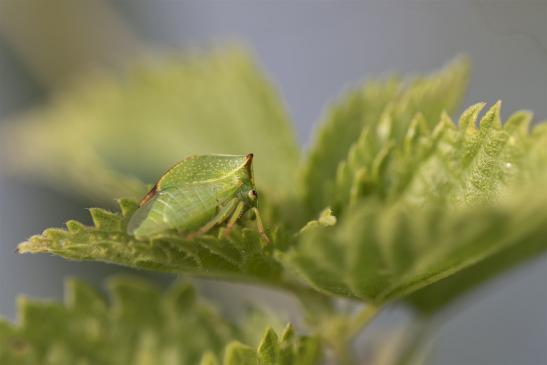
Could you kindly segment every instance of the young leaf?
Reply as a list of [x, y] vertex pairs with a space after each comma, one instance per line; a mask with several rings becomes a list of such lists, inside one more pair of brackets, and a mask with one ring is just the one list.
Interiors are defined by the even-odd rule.
[[306, 207], [305, 213], [307, 220], [311, 218], [328, 205], [327, 200], [331, 192], [332, 179], [339, 161], [343, 159], [348, 149], [364, 126], [373, 123], [380, 115], [385, 107], [397, 94], [400, 88], [400, 82], [391, 80], [385, 83], [377, 82], [371, 83], [343, 98], [340, 104], [331, 109], [317, 134], [316, 140], [309, 153], [301, 174], [302, 178], [303, 202]]
[[[477, 116], [485, 104], [479, 103], [467, 109], [462, 115], [457, 128], [445, 113], [432, 131], [423, 127], [423, 119], [418, 115], [410, 126], [405, 137], [405, 143], [395, 145], [386, 152], [381, 151], [374, 155], [358, 153], [346, 170], [346, 174], [353, 183], [351, 200], [344, 203], [351, 204], [365, 197], [375, 197], [388, 203], [398, 201], [413, 206], [420, 206], [432, 204], [447, 204], [451, 206], [461, 206], [483, 202], [494, 201], [508, 187], [520, 182], [535, 181], [543, 172], [546, 152], [540, 150], [546, 139], [543, 127], [536, 127], [531, 135], [527, 132], [531, 117], [530, 113], [518, 112], [511, 116], [502, 128], [500, 118], [500, 102], [490, 108], [480, 120], [480, 128], [476, 127]], [[372, 171], [365, 185], [359, 178], [359, 171], [364, 170]]]
[[[320, 228], [304, 234], [297, 247], [287, 254], [288, 264], [318, 289], [327, 293], [352, 297], [380, 304], [399, 298], [455, 274], [461, 270], [480, 264], [486, 259], [498, 257], [506, 250], [517, 251], [517, 246], [525, 243], [537, 247], [536, 252], [547, 249], [544, 238], [547, 232], [546, 200], [537, 198], [532, 192], [512, 201], [494, 206], [484, 206], [448, 211], [441, 207], [418, 209], [414, 210], [399, 206], [386, 207], [372, 201], [365, 201], [349, 213], [347, 219], [335, 228]], [[513, 263], [490, 262], [501, 270], [505, 269]], [[475, 274], [476, 284], [482, 279]]]
[[[339, 219], [341, 223], [331, 228], [316, 227], [303, 233], [299, 244], [285, 255], [286, 264], [305, 278], [316, 288], [326, 293], [348, 296], [380, 303], [400, 298], [442, 280], [448, 285], [443, 290], [450, 293], [447, 298], [453, 299], [466, 290], [462, 285], [450, 286], [449, 277], [467, 269], [476, 273], [482, 263], [491, 267], [488, 271], [497, 273], [521, 260], [508, 260], [504, 252], [514, 251], [516, 246], [527, 242], [536, 253], [546, 249], [547, 202], [540, 188], [545, 185], [546, 157], [544, 126], [536, 127], [530, 135], [527, 130], [528, 115], [518, 112], [502, 127], [499, 121], [499, 104], [495, 104], [481, 119], [479, 129], [474, 125], [481, 105], [472, 107], [464, 112], [457, 128], [444, 116], [432, 132], [420, 127], [420, 116], [411, 125], [403, 143], [359, 161], [369, 161], [372, 172], [367, 180], [355, 179], [359, 185], [353, 197], [353, 206]], [[414, 303], [419, 307], [425, 300], [414, 297]], [[379, 159], [386, 160], [382, 168], [375, 167]], [[474, 275], [475, 284], [482, 279]]]
[[225, 320], [208, 303], [198, 298], [192, 287], [181, 282], [176, 283], [163, 293], [158, 288], [142, 280], [126, 277], [116, 277], [108, 281], [108, 289], [111, 299], [111, 304], [94, 289], [79, 280], [71, 280], [67, 282], [65, 303], [41, 302], [31, 301], [25, 298], [19, 301], [19, 320], [16, 326], [0, 320], [0, 363], [7, 365], [133, 364], [144, 365], [167, 364], [197, 364], [201, 358], [201, 365], [219, 364], [217, 358], [225, 352], [225, 364], [246, 364], [285, 365], [294, 364], [313, 365], [319, 363], [321, 355], [320, 343], [313, 337], [286, 336], [287, 330], [280, 340], [272, 329], [267, 330], [257, 351], [236, 341], [243, 339], [245, 331], [240, 327]]
[[[66, 365], [78, 363], [154, 365], [166, 361], [170, 364], [197, 364], [200, 357], [202, 365], [220, 364], [216, 358], [224, 352], [224, 364], [288, 365], [293, 364], [311, 365], [320, 363], [322, 349], [318, 338], [296, 336], [291, 326], [287, 326], [279, 338], [271, 328], [267, 329], [256, 350], [237, 341], [257, 341], [249, 337], [257, 332], [257, 328], [247, 328], [247, 317], [238, 325], [234, 325], [221, 317], [214, 308], [198, 297], [192, 287], [181, 282], [176, 283], [163, 293], [157, 288], [146, 281], [129, 277], [114, 277], [109, 280], [107, 286], [110, 297], [110, 303], [93, 288], [78, 280], [72, 279], [66, 282], [66, 303], [38, 302], [22, 298], [18, 303], [19, 319], [17, 326], [0, 319], [0, 363], [7, 365], [24, 364], [32, 365], [45, 364]], [[252, 317], [249, 325], [256, 326], [257, 322]], [[266, 320], [263, 314], [261, 322]]]
[[207, 235], [188, 240], [175, 232], [167, 232], [164, 236], [151, 240], [138, 240], [126, 232], [128, 220], [137, 207], [137, 202], [123, 199], [119, 201], [121, 212], [113, 213], [98, 208], [90, 209], [94, 225], [89, 227], [75, 221], [66, 222], [67, 229], [47, 229], [40, 235], [33, 236], [26, 242], [20, 244], [17, 250], [21, 253], [50, 253], [74, 260], [91, 260], [109, 262], [137, 268], [169, 272], [183, 272], [197, 275], [258, 281], [276, 285], [282, 285], [282, 267], [272, 255], [273, 246], [279, 248], [286, 244], [288, 238], [280, 234], [274, 235], [272, 244], [265, 246], [256, 229], [233, 230], [229, 238], [219, 238]]
[[190, 155], [218, 153], [231, 154], [256, 153], [255, 176], [260, 190], [273, 199], [287, 193], [292, 187], [299, 153], [290, 123], [277, 94], [247, 53], [238, 48], [230, 48], [205, 54], [184, 57], [172, 56], [134, 68], [122, 77], [117, 78], [107, 75], [89, 75], [77, 86], [56, 97], [48, 106], [21, 117], [2, 130], [0, 145], [10, 153], [3, 153], [14, 170], [43, 178], [58, 188], [92, 196], [107, 201], [120, 196], [140, 198], [145, 191], [143, 185], [132, 176], [138, 176], [141, 181], [151, 182], [176, 162]]
[[120, 277], [110, 280], [108, 287], [112, 300], [111, 305], [93, 289], [80, 281], [70, 280], [67, 286], [67, 302], [63, 304], [31, 301], [25, 298], [19, 301], [19, 323], [15, 326], [4, 324], [0, 325], [0, 363], [8, 365], [14, 364], [56, 364], [143, 364], [148, 365], [164, 363], [168, 360], [174, 364], [196, 364], [206, 350], [219, 355], [225, 344], [239, 337], [237, 327], [226, 321], [206, 303], [198, 299], [190, 286], [182, 283], [175, 284], [164, 294], [155, 287], [140, 280]]
[[[94, 208], [90, 210], [94, 225], [86, 226], [74, 220], [68, 221], [65, 229], [52, 228], [32, 237], [18, 246], [18, 253], [48, 253], [60, 256], [70, 260], [87, 260], [100, 261], [148, 270], [188, 274], [227, 280], [237, 280], [245, 282], [254, 282], [276, 287], [290, 291], [299, 298], [309, 319], [313, 321], [331, 311], [330, 298], [300, 283], [285, 272], [275, 253], [286, 250], [294, 242], [294, 237], [290, 235], [281, 227], [273, 231], [270, 244], [265, 244], [255, 227], [249, 228], [234, 229], [228, 238], [209, 235], [205, 235], [189, 240], [175, 232], [167, 232], [163, 235], [151, 240], [138, 240], [126, 232], [128, 221], [138, 205], [134, 200], [119, 199], [120, 213], [113, 213], [102, 209]], [[321, 220], [332, 223], [334, 217], [325, 215]], [[223, 233], [221, 228], [219, 236]]]
[[[388, 147], [388, 143], [401, 141], [411, 119], [417, 112], [421, 112], [429, 123], [435, 123], [443, 110], [453, 111], [459, 103], [467, 84], [468, 72], [468, 63], [461, 59], [454, 62], [438, 73], [425, 78], [419, 78], [404, 84], [393, 80], [385, 83], [372, 83], [352, 93], [339, 104], [333, 108], [323, 124], [311, 149], [302, 174], [304, 201], [306, 208], [306, 218], [310, 219], [322, 209], [332, 204], [334, 194], [340, 189], [334, 176], [341, 174], [340, 169], [344, 169], [344, 161], [355, 148], [355, 144], [363, 144], [362, 138], [366, 140], [366, 148], [374, 155]], [[371, 171], [364, 170], [361, 177], [366, 180]]]
[[[299, 337], [294, 335], [292, 328], [289, 324], [280, 338], [271, 328], [267, 329], [259, 345], [257, 350], [237, 342], [233, 342], [226, 347], [224, 358], [223, 365], [290, 365], [294, 364], [305, 365], [319, 364], [322, 357], [320, 349], [320, 343], [316, 337]], [[214, 359], [211, 355], [205, 355], [201, 364], [219, 364], [218, 360]]]
[[[486, 281], [507, 270], [541, 255], [547, 251], [545, 240], [547, 232], [544, 227], [522, 233], [520, 238], [515, 237], [511, 244], [485, 258], [481, 261], [471, 265], [412, 294], [404, 300], [410, 304], [419, 311], [430, 314], [443, 309]], [[530, 199], [536, 199], [536, 195], [531, 194]], [[544, 194], [540, 189], [536, 194]]]

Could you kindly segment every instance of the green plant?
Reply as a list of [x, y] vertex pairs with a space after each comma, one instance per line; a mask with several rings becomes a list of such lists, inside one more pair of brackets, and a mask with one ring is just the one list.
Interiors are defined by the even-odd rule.
[[[224, 350], [224, 364], [319, 364], [322, 354], [333, 352], [340, 363], [354, 364], [350, 342], [382, 309], [394, 302], [403, 302], [416, 311], [416, 321], [423, 323], [489, 278], [547, 250], [547, 197], [542, 192], [547, 181], [547, 124], [541, 123], [530, 129], [531, 113], [517, 111], [502, 124], [498, 102], [480, 116], [484, 103], [469, 106], [454, 123], [450, 117], [458, 107], [467, 84], [468, 64], [460, 58], [431, 76], [370, 82], [349, 92], [330, 109], [309, 151], [301, 158], [286, 114], [271, 86], [243, 51], [231, 49], [182, 60], [176, 57], [152, 66], [143, 66], [119, 80], [98, 76], [5, 130], [3, 143], [18, 158], [13, 170], [47, 179], [55, 186], [104, 201], [123, 195], [116, 212], [91, 208], [92, 227], [70, 220], [66, 229], [49, 229], [19, 245], [20, 253], [50, 253], [74, 260], [96, 260], [144, 269], [247, 282], [287, 290], [301, 301], [307, 323], [304, 337], [295, 336], [290, 328], [280, 335], [269, 329], [256, 350], [234, 342]], [[98, 352], [106, 355], [101, 363], [115, 363], [116, 355], [140, 363], [191, 364], [204, 354], [202, 364], [215, 364], [226, 342], [246, 339], [237, 324], [227, 323], [216, 316], [205, 327], [194, 322], [181, 324], [181, 328], [195, 328], [206, 339], [198, 345], [178, 343], [167, 321], [162, 318], [190, 310], [198, 323], [208, 309], [184, 298], [188, 287], [178, 287], [153, 303], [141, 304], [137, 298], [160, 297], [132, 282], [125, 282], [135, 300], [126, 307], [136, 321], [130, 329], [116, 309], [121, 296], [116, 288], [112, 310], [88, 288], [78, 283], [70, 292], [80, 291], [93, 299], [69, 301], [66, 306], [21, 304], [22, 317], [19, 326], [1, 324], [0, 360], [22, 355], [30, 365], [60, 359], [68, 363], [95, 363]], [[219, 231], [190, 240], [171, 232], [152, 240], [138, 239], [126, 233], [128, 220], [137, 207], [137, 200], [146, 190], [143, 181], [152, 182], [168, 166], [185, 155], [214, 152], [255, 154], [256, 183], [261, 195], [261, 207], [271, 244], [265, 246], [255, 229], [242, 226], [226, 238]], [[111, 331], [109, 345], [71, 335], [72, 325], [50, 335], [36, 330], [29, 309], [36, 307], [50, 314], [48, 323], [101, 323]], [[336, 305], [340, 297], [363, 304], [356, 315]], [[409, 359], [413, 342], [396, 348], [395, 364]], [[119, 340], [120, 331], [134, 334], [130, 343]]]

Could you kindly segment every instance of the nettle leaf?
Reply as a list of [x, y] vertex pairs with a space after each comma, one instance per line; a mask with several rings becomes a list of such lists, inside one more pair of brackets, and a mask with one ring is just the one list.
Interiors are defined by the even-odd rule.
[[299, 337], [295, 335], [292, 326], [288, 325], [285, 329], [280, 338], [272, 328], [266, 330], [261, 342], [256, 350], [239, 342], [233, 342], [227, 346], [224, 356], [224, 360], [220, 362], [211, 354], [206, 354], [202, 360], [201, 365], [289, 365], [295, 364], [304, 365], [311, 365], [320, 363], [322, 357], [321, 352], [320, 343], [316, 337]]
[[22, 298], [18, 304], [18, 322], [15, 326], [5, 325], [0, 328], [7, 328], [9, 332], [1, 331], [3, 339], [0, 343], [0, 363], [5, 364], [57, 364], [196, 364], [206, 349], [220, 355], [225, 344], [239, 337], [237, 327], [225, 321], [209, 304], [197, 298], [192, 286], [182, 283], [177, 283], [164, 293], [149, 283], [132, 278], [112, 278], [108, 283], [112, 304], [108, 303], [104, 297], [85, 283], [75, 280], [68, 281], [66, 289], [66, 300], [65, 304], [50, 302], [37, 302]]
[[[519, 219], [521, 210], [536, 209], [535, 215], [530, 221], [525, 221], [518, 229], [521, 233], [511, 232], [510, 235], [515, 235], [512, 244], [490, 255], [476, 265], [472, 265], [449, 276], [412, 294], [407, 299], [413, 306], [422, 311], [431, 313], [442, 308], [483, 282], [512, 267], [538, 256], [546, 251], [547, 244], [545, 238], [547, 234], [544, 226], [531, 229], [526, 234], [525, 227], [531, 227], [536, 222], [545, 221], [546, 204], [544, 191], [547, 184], [547, 122], [542, 122], [535, 127], [530, 136], [529, 147], [526, 158], [521, 163], [521, 174], [525, 180], [534, 180], [540, 182], [533, 188], [528, 188], [524, 185], [518, 185], [513, 201], [517, 200], [520, 194], [520, 205], [514, 207], [515, 211], [510, 214], [519, 216], [514, 219]], [[527, 113], [517, 113], [505, 123], [514, 122], [520, 118], [528, 117]]]
[[[459, 105], [468, 82], [468, 62], [460, 58], [437, 73], [427, 77], [401, 82], [394, 79], [384, 82], [372, 82], [344, 97], [340, 103], [332, 108], [322, 125], [313, 144], [303, 168], [302, 179], [303, 201], [305, 205], [305, 218], [310, 219], [333, 202], [333, 195], [348, 188], [337, 182], [344, 173], [344, 164], [349, 152], [351, 157], [357, 147], [366, 143], [365, 149], [375, 156], [381, 151], [389, 150], [391, 143], [401, 142], [411, 120], [418, 111], [432, 124], [437, 122], [443, 110], [452, 111]], [[371, 171], [361, 171], [362, 179], [366, 180]]]
[[[373, 197], [388, 203], [400, 201], [412, 206], [447, 204], [451, 206], [463, 206], [480, 202], [495, 201], [497, 197], [504, 194], [504, 189], [520, 182], [535, 181], [544, 177], [547, 163], [545, 147], [546, 137], [545, 126], [540, 124], [529, 134], [531, 114], [527, 112], [517, 112], [510, 116], [502, 128], [500, 117], [500, 103], [498, 102], [485, 113], [477, 126], [478, 115], [484, 107], [484, 103], [475, 104], [463, 112], [457, 127], [445, 112], [434, 129], [428, 128], [422, 115], [418, 114], [413, 118], [401, 143], [397, 143], [391, 138], [384, 148], [375, 153], [367, 146], [371, 136], [366, 129], [341, 166], [337, 178], [338, 193], [334, 196], [334, 205], [343, 207], [335, 213], [341, 214], [344, 207], [353, 205], [361, 199]], [[396, 120], [390, 119], [386, 124], [390, 130]]]
[[[347, 218], [335, 229], [319, 228], [304, 235], [298, 246], [287, 254], [288, 264], [319, 290], [328, 293], [356, 298], [380, 304], [397, 299], [446, 278], [474, 265], [479, 265], [488, 258], [494, 259], [507, 250], [515, 251], [522, 245], [535, 247], [535, 252], [544, 251], [547, 219], [545, 212], [546, 200], [534, 198], [535, 194], [529, 194], [521, 199], [490, 207], [485, 206], [449, 211], [442, 208], [409, 209], [400, 205], [387, 207], [373, 201], [365, 201], [349, 213]], [[513, 262], [494, 261], [490, 263], [499, 271], [521, 261], [516, 258]], [[453, 297], [467, 289], [445, 283], [450, 286], [443, 288]], [[473, 284], [477, 284], [484, 278], [478, 275], [473, 275]], [[436, 300], [441, 302], [449, 298], [443, 297]]]
[[[22, 298], [18, 304], [18, 323], [14, 325], [0, 321], [0, 363], [7, 365], [121, 364], [155, 365], [160, 364], [172, 365], [197, 364], [203, 357], [202, 364], [215, 364], [216, 358], [224, 354], [226, 359], [236, 358], [247, 346], [237, 342], [246, 336], [241, 328], [222, 317], [210, 304], [197, 297], [195, 290], [188, 284], [177, 282], [164, 292], [147, 282], [131, 277], [116, 277], [108, 281], [109, 302], [93, 288], [82, 282], [74, 279], [67, 282], [65, 303], [39, 302]], [[254, 355], [260, 359], [259, 364], [293, 364], [287, 358], [302, 364], [317, 364], [321, 355], [321, 348], [315, 338], [295, 336], [288, 325], [283, 338], [279, 340], [270, 328]]]
[[171, 56], [135, 67], [119, 78], [103, 74], [89, 76], [76, 86], [57, 96], [47, 106], [21, 117], [2, 130], [0, 145], [10, 152], [3, 155], [13, 170], [46, 179], [58, 189], [69, 190], [107, 202], [121, 196], [139, 198], [146, 192], [140, 181], [152, 182], [171, 166], [189, 155], [219, 153], [226, 154], [244, 154], [253, 152], [256, 158], [255, 175], [259, 189], [274, 200], [291, 190], [298, 160], [299, 152], [291, 125], [277, 94], [247, 53], [236, 47], [203, 54], [183, 57]]
[[279, 231], [274, 232], [271, 244], [264, 244], [255, 228], [234, 229], [229, 238], [219, 238], [208, 234], [188, 241], [183, 235], [168, 231], [160, 237], [151, 240], [138, 240], [126, 232], [128, 220], [138, 206], [135, 201], [123, 199], [118, 202], [122, 212], [114, 213], [98, 208], [89, 209], [95, 225], [87, 227], [76, 221], [66, 222], [67, 229], [47, 229], [40, 235], [33, 236], [26, 242], [20, 244], [17, 250], [21, 253], [50, 253], [74, 260], [91, 260], [108, 262], [137, 268], [169, 272], [183, 272], [196, 275], [258, 281], [282, 285], [282, 266], [273, 256], [273, 247], [282, 248], [290, 239]]
[[[286, 265], [298, 272], [314, 287], [326, 293], [353, 297], [380, 304], [409, 295], [424, 287], [409, 300], [420, 310], [429, 311], [440, 308], [486, 278], [480, 274], [494, 274], [546, 249], [547, 202], [543, 193], [547, 168], [547, 129], [543, 124], [528, 133], [529, 113], [514, 113], [502, 127], [499, 117], [499, 102], [485, 113], [477, 128], [476, 121], [483, 104], [472, 106], [462, 114], [457, 127], [445, 113], [435, 128], [430, 129], [420, 115], [412, 119], [402, 143], [394, 143], [373, 153], [367, 146], [368, 135], [364, 131], [348, 159], [346, 176], [351, 183], [349, 198], [337, 202], [346, 205], [337, 225], [331, 228], [318, 227], [304, 231], [298, 245], [283, 255]], [[518, 247], [524, 247], [527, 254], [507, 256]], [[436, 300], [430, 300], [436, 293], [445, 296]], [[455, 283], [458, 276], [464, 281]]]
[[[318, 319], [332, 315], [330, 295], [340, 295], [380, 304], [403, 298], [423, 312], [438, 310], [487, 278], [545, 250], [546, 204], [542, 190], [547, 180], [547, 127], [543, 124], [529, 131], [530, 113], [516, 112], [502, 126], [499, 102], [479, 118], [484, 103], [467, 108], [455, 125], [446, 111], [455, 109], [467, 83], [468, 65], [460, 59], [433, 76], [404, 82], [394, 80], [374, 83], [355, 92], [333, 110], [318, 135], [318, 139], [302, 169], [301, 181], [294, 179], [298, 154], [287, 120], [272, 91], [248, 58], [236, 50], [143, 69], [120, 81], [99, 79], [93, 87], [62, 98], [36, 117], [45, 119], [12, 126], [13, 141], [33, 140], [38, 148], [23, 151], [21, 166], [42, 166], [56, 178], [62, 177], [76, 188], [84, 178], [90, 185], [82, 190], [106, 197], [119, 192], [132, 194], [125, 178], [130, 170], [150, 180], [181, 155], [205, 152], [242, 153], [241, 148], [266, 156], [265, 164], [257, 160], [257, 186], [264, 186], [267, 203], [288, 195], [300, 186], [299, 197], [267, 211], [267, 227], [274, 227], [271, 245], [264, 245], [255, 229], [237, 228], [228, 239], [207, 235], [189, 241], [172, 231], [152, 240], [138, 240], [126, 233], [128, 220], [138, 205], [132, 200], [120, 200], [120, 214], [91, 208], [94, 225], [89, 228], [76, 221], [67, 221], [67, 229], [49, 229], [19, 245], [19, 252], [52, 253], [69, 259], [105, 261], [138, 268], [256, 282], [290, 289]], [[256, 350], [233, 344], [238, 361], [255, 358]], [[108, 194], [94, 189], [95, 184], [112, 189]], [[216, 363], [216, 356], [206, 355], [203, 362]], [[141, 348], [153, 348], [155, 343], [144, 341]], [[149, 120], [162, 120], [160, 129]], [[513, 254], [518, 247], [524, 248], [521, 255]], [[302, 285], [298, 277], [318, 291]]]

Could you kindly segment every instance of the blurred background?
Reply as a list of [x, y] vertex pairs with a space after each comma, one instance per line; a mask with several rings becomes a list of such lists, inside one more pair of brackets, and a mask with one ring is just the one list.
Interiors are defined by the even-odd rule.
[[[319, 1], [277, 2], [229, 1], [83, 1], [59, 0], [46, 2], [1, 0], [0, 5], [0, 123], [12, 123], [17, 115], [47, 103], [50, 98], [97, 68], [118, 74], [139, 57], [154, 57], [163, 53], [237, 41], [249, 47], [279, 91], [294, 122], [299, 143], [304, 147], [308, 144], [323, 110], [347, 87], [369, 78], [392, 73], [424, 73], [438, 68], [458, 54], [467, 54], [472, 62], [471, 82], [465, 105], [478, 101], [503, 100], [503, 116], [522, 108], [535, 112], [535, 120], [547, 119], [547, 1], [469, 1], [458, 4], [446, 1], [397, 1], [381, 3]], [[547, 257], [543, 257], [484, 286], [451, 311], [440, 326], [431, 355], [431, 364], [477, 365], [498, 364], [547, 365]], [[62, 279], [70, 275], [84, 278], [98, 285], [109, 274], [127, 270], [107, 264], [68, 262], [58, 257], [17, 255], [13, 252], [18, 243], [50, 226], [60, 226], [71, 217], [89, 223], [87, 208], [93, 202], [48, 188], [39, 183], [7, 176], [0, 169], [0, 315], [14, 320], [16, 297], [21, 294], [43, 298], [62, 298]], [[242, 285], [202, 282], [201, 290], [231, 310], [247, 299], [284, 302], [289, 316], [294, 316], [296, 305], [282, 295], [259, 289], [248, 290]], [[404, 310], [395, 308], [383, 314], [373, 328], [388, 327], [406, 318]], [[169, 282], [173, 276], [145, 274], [163, 282]], [[243, 299], [230, 298], [233, 289], [241, 292]]]

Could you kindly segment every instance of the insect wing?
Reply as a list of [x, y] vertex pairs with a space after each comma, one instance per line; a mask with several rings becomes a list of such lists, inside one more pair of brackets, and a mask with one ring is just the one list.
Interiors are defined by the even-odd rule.
[[[154, 206], [155, 201], [158, 199], [159, 195], [157, 193], [152, 196], [147, 195], [145, 198], [146, 202], [139, 207], [132, 215], [128, 223], [127, 228], [127, 233], [131, 235], [141, 236], [144, 235], [139, 233], [142, 231], [146, 231], [146, 229], [139, 229], [143, 223], [147, 218]], [[160, 223], [157, 224], [160, 225]]]
[[225, 179], [209, 183], [192, 184], [166, 188], [158, 192], [136, 211], [131, 218], [128, 225], [128, 233], [134, 235], [138, 238], [153, 236], [170, 229], [178, 229], [188, 232], [195, 230], [214, 216], [218, 207], [233, 197], [239, 187], [237, 181], [233, 179]]
[[211, 182], [224, 179], [230, 175], [251, 173], [252, 155], [203, 155], [199, 156], [191, 156], [177, 164], [167, 171], [157, 183], [159, 190], [188, 184], [203, 183]]

